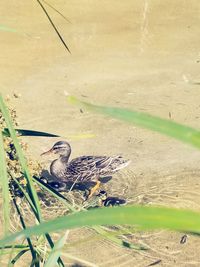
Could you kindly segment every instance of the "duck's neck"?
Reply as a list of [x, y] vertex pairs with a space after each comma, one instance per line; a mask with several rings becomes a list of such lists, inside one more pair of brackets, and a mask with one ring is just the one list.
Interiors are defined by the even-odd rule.
[[50, 167], [50, 173], [54, 176], [62, 180], [65, 176], [68, 164], [68, 162], [69, 156], [62, 156], [57, 159], [53, 161]]
[[64, 156], [60, 156], [58, 160], [61, 162], [66, 164], [68, 162], [70, 155], [69, 153], [68, 155]]

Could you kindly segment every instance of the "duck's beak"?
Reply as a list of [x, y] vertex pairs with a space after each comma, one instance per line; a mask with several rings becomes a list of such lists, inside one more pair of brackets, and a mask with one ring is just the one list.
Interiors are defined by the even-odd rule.
[[54, 153], [54, 151], [51, 147], [51, 149], [41, 154], [40, 156], [47, 155]]

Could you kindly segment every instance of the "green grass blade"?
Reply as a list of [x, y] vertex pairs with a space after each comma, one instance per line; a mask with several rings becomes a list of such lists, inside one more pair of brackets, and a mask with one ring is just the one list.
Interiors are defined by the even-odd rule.
[[140, 229], [167, 229], [187, 232], [200, 233], [200, 213], [195, 211], [178, 209], [161, 207], [130, 206], [124, 207], [107, 208], [97, 209], [85, 212], [81, 212], [66, 216], [61, 217], [54, 220], [43, 223], [39, 225], [28, 228], [27, 229], [0, 240], [0, 246], [4, 246], [11, 242], [27, 237], [31, 237], [33, 235], [38, 235], [49, 232], [86, 226], [103, 225], [127, 224], [132, 225], [136, 225]]
[[194, 146], [200, 149], [200, 131], [196, 129], [186, 126], [180, 124], [169, 120], [164, 119], [141, 112], [138, 112], [126, 109], [114, 107], [100, 106], [95, 105], [85, 102], [81, 101], [76, 98], [72, 96], [67, 97], [69, 103], [75, 104], [81, 107], [91, 111], [107, 115], [120, 120], [135, 124], [142, 127], [164, 134]]
[[68, 232], [66, 232], [65, 235], [60, 238], [55, 244], [50, 254], [49, 255], [45, 264], [44, 267], [52, 267], [56, 266], [56, 263], [61, 254], [61, 251], [63, 247], [65, 244], [68, 234]]
[[10, 116], [6, 106], [5, 105], [2, 97], [0, 94], [0, 109], [7, 125], [9, 132], [14, 144], [23, 172], [27, 180], [27, 184], [30, 194], [30, 196], [35, 206], [38, 213], [38, 215], [41, 221], [41, 215], [40, 206], [37, 194], [34, 187], [33, 183], [32, 178], [28, 169], [26, 160], [24, 156], [20, 145], [19, 144]]
[[10, 201], [9, 184], [7, 171], [7, 167], [5, 157], [5, 153], [3, 140], [3, 136], [1, 130], [0, 132], [0, 177], [2, 189], [3, 199], [3, 221], [4, 235], [6, 235], [9, 233], [10, 219]]
[[18, 31], [16, 29], [8, 27], [4, 25], [0, 25], [0, 31], [4, 31], [9, 32], [18, 33]]
[[[24, 136], [32, 136], [47, 137], [59, 137], [59, 135], [57, 135], [45, 132], [38, 131], [32, 130], [19, 129], [15, 129], [15, 130], [19, 135]], [[10, 134], [8, 128], [6, 128], [3, 130], [3, 134], [6, 136], [10, 136]]]
[[21, 256], [23, 256], [27, 251], [28, 253], [29, 249], [25, 249], [21, 251], [11, 260], [10, 266], [9, 264], [10, 267], [14, 266], [17, 261], [18, 260], [19, 260]]
[[48, 192], [55, 197], [67, 207], [70, 211], [75, 212], [77, 211], [77, 209], [73, 207], [72, 203], [71, 205], [70, 203], [64, 196], [54, 189], [47, 184], [41, 181], [40, 180], [40, 179], [34, 176], [33, 175], [33, 179], [37, 184]]
[[29, 249], [29, 246], [27, 245], [7, 245], [9, 246], [0, 247], [0, 251], [2, 249], [17, 249], [15, 250], [19, 249], [17, 250], [25, 249]]
[[26, 199], [30, 206], [30, 207], [37, 218], [37, 210], [36, 210], [34, 205], [30, 197], [29, 196], [29, 195], [26, 191], [20, 184], [18, 180], [16, 179], [12, 173], [13, 172], [8, 171], [10, 172], [8, 172], [9, 174], [15, 182], [18, 187], [24, 195], [25, 199]]
[[[35, 216], [39, 223], [39, 217], [37, 211], [36, 212], [35, 207], [32, 202], [32, 201], [29, 196], [28, 194], [22, 187], [19, 183], [14, 177], [14, 175], [12, 178], [16, 183], [20, 189], [24, 194], [24, 195], [32, 210]], [[45, 236], [51, 248], [55, 247], [54, 246], [54, 244], [52, 240], [50, 235], [49, 234], [45, 234]], [[64, 265], [61, 259], [59, 258], [58, 260], [59, 266], [64, 266]], [[10, 175], [12, 176], [11, 172]], [[37, 181], [36, 179], [33, 180]], [[6, 247], [8, 247], [7, 245]], [[1, 246], [0, 248], [1, 250]]]
[[[39, 223], [39, 218], [38, 213], [37, 213], [33, 204], [32, 201], [27, 193], [18, 182], [14, 177], [12, 177], [21, 190], [24, 194], [24, 195], [30, 206], [35, 216]], [[52, 240], [50, 235], [49, 234], [45, 234], [45, 236], [51, 248], [55, 247], [54, 246], [54, 244]], [[61, 259], [59, 258], [58, 260], [59, 266], [64, 266], [64, 265]], [[34, 178], [34, 179], [36, 182], [38, 181]], [[41, 183], [40, 184], [41, 186]]]
[[[44, 137], [62, 137], [60, 136], [58, 135], [45, 132], [37, 131], [33, 130], [15, 129], [16, 133], [22, 136], [27, 136]], [[81, 139], [94, 138], [95, 136], [95, 134], [89, 133], [79, 133], [81, 134], [77, 134], [71, 135], [63, 136], [63, 138], [69, 139], [73, 139], [77, 140]], [[10, 134], [7, 128], [4, 128], [3, 133], [4, 136], [9, 137], [10, 137]]]
[[[51, 237], [47, 232], [45, 235], [45, 236], [51, 248], [52, 250], [54, 246], [54, 245], [53, 241]], [[65, 266], [61, 258], [59, 257], [57, 261], [59, 266], [64, 267]]]
[[[15, 198], [13, 198], [13, 202], [16, 210], [20, 219], [21, 224], [24, 230], [25, 228], [26, 230], [26, 227], [23, 217], [17, 204]], [[28, 236], [26, 239], [27, 239], [27, 242], [32, 255], [32, 259], [35, 260], [37, 260], [37, 255], [31, 240]]]
[[[39, 201], [36, 191], [34, 187], [32, 177], [27, 166], [27, 163], [22, 151], [21, 147], [19, 144], [15, 130], [13, 126], [12, 121], [9, 115], [9, 113], [1, 95], [0, 96], [0, 109], [5, 120], [11, 138], [12, 138], [22, 169], [24, 175], [27, 181], [27, 186], [29, 195], [31, 200], [34, 204], [36, 211], [35, 215], [39, 223], [42, 219]], [[51, 248], [55, 245], [54, 244], [49, 234], [46, 231], [45, 236]], [[58, 262], [60, 266], [64, 266], [64, 265], [61, 259], [59, 257]], [[37, 264], [37, 261], [36, 263], [33, 264]]]

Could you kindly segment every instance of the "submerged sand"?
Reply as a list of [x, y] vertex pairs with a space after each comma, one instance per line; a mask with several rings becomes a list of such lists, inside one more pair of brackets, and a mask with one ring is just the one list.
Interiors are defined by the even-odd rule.
[[[121, 154], [132, 162], [126, 171], [114, 176], [107, 189], [111, 194], [125, 197], [128, 202], [140, 204], [159, 204], [200, 210], [199, 151], [162, 135], [98, 115], [86, 112], [81, 113], [78, 108], [67, 103], [64, 91], [90, 102], [105, 105], [128, 108], [145, 112], [198, 128], [200, 124], [200, 77], [199, 73], [200, 55], [199, 47], [200, 39], [200, 2], [195, 0], [191, 1], [117, 1], [79, 0], [67, 1], [61, 0], [48, 2], [69, 18], [69, 23], [47, 6], [45, 6], [69, 47], [71, 54], [67, 52], [59, 40], [36, 1], [24, 1], [16, 2], [10, 0], [0, 6], [1, 24], [17, 29], [17, 33], [1, 31], [0, 39], [1, 57], [0, 72], [1, 92], [4, 97], [15, 93], [20, 94], [21, 98], [12, 98], [12, 102], [17, 111], [20, 128], [51, 132], [62, 136], [71, 143], [73, 150], [73, 157], [85, 154], [105, 154], [110, 155]], [[66, 248], [64, 252], [89, 262], [95, 266], [146, 266], [157, 261], [157, 266], [200, 266], [199, 252], [200, 246], [200, 239], [190, 235], [185, 244], [179, 244], [183, 234], [164, 231], [134, 234], [134, 242], [148, 245], [150, 249], [146, 251], [135, 251], [118, 247], [105, 240], [90, 240], [70, 248]], [[59, 139], [47, 138], [29, 138], [23, 138], [29, 145], [29, 151], [32, 157], [41, 161], [44, 166], [48, 166], [48, 162], [40, 158], [41, 153]], [[93, 231], [83, 229], [70, 231], [70, 242], [93, 235]], [[70, 258], [66, 256], [66, 264]], [[76, 260], [70, 260], [71, 265]]]

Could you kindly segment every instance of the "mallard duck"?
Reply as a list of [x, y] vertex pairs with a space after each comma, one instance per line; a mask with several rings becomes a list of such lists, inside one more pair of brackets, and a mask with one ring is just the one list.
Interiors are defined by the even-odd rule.
[[60, 156], [50, 164], [50, 171], [51, 175], [58, 179], [59, 181], [64, 182], [73, 182], [74, 184], [78, 182], [84, 182], [93, 181], [97, 184], [91, 189], [89, 194], [87, 198], [90, 198], [100, 186], [101, 182], [100, 183], [99, 178], [112, 174], [127, 166], [130, 161], [124, 159], [120, 156], [109, 157], [107, 156], [81, 156], [76, 158], [69, 161], [69, 159], [71, 152], [71, 147], [69, 143], [65, 141], [60, 141], [55, 143], [51, 149], [45, 152], [40, 155], [47, 155], [53, 153]]

